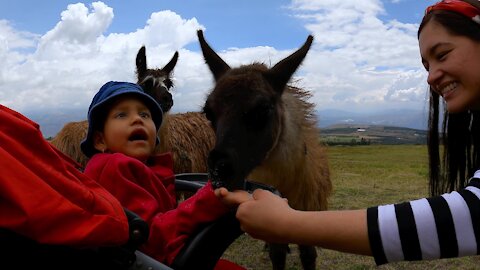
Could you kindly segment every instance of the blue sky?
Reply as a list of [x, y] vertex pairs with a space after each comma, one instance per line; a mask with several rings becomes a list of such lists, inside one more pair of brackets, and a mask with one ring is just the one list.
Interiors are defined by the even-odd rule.
[[196, 29], [204, 29], [207, 40], [231, 66], [251, 63], [255, 61], [273, 65], [302, 45], [309, 33], [315, 36], [314, 44], [304, 62], [295, 75], [301, 86], [313, 92], [311, 100], [319, 110], [336, 109], [361, 112], [375, 110], [400, 108], [421, 110], [425, 107], [427, 94], [426, 73], [420, 63], [416, 31], [426, 6], [436, 2], [429, 0], [253, 0], [180, 0], [158, 1], [147, 0], [103, 1], [99, 2], [58, 0], [53, 1], [21, 0], [10, 1], [0, 0], [0, 103], [24, 113], [71, 109], [86, 110], [97, 89], [105, 82], [111, 80], [134, 81], [135, 56], [141, 46], [146, 45], [148, 66], [159, 67], [165, 65], [176, 50], [181, 55], [175, 69], [174, 112], [195, 111], [201, 107], [213, 81], [199, 51]]
[[[221, 37], [216, 44], [220, 50], [230, 47], [244, 47], [268, 44], [280, 49], [288, 49], [296, 46], [295, 38], [300, 39], [309, 34], [300, 21], [291, 18], [288, 11], [285, 7], [289, 5], [291, 1], [279, 0], [268, 0], [264, 1], [252, 0], [233, 1], [217, 0], [200, 1], [196, 0], [177, 1], [173, 0], [164, 1], [139, 0], [135, 1], [102, 1], [114, 9], [115, 18], [105, 34], [113, 33], [130, 32], [142, 27], [153, 12], [168, 9], [180, 14], [184, 18], [195, 18], [204, 25], [209, 27], [217, 33], [226, 33], [230, 31], [235, 31], [235, 39], [222, 35], [213, 35], [212, 38]], [[12, 21], [19, 29], [36, 33], [44, 33], [53, 28], [60, 18], [60, 14], [69, 4], [78, 2], [66, 0], [44, 1], [40, 4], [33, 0], [25, 0], [7, 1], [3, 0], [0, 4], [0, 18]], [[32, 12], [25, 12], [25, 10], [32, 10]], [[92, 3], [81, 1], [86, 4]]]

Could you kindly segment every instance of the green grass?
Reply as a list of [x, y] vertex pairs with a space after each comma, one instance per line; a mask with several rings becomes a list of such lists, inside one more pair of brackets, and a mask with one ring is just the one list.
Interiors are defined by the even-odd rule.
[[[328, 151], [332, 181], [334, 188], [334, 192], [330, 199], [330, 209], [353, 209], [364, 208], [381, 204], [396, 203], [428, 196], [427, 174], [427, 150], [425, 145], [371, 145], [369, 146], [329, 146]], [[317, 269], [377, 269], [381, 270], [394, 269], [480, 269], [480, 256], [419, 262], [401, 262], [384, 265], [377, 267], [372, 257], [349, 254], [318, 248]], [[226, 251], [224, 258], [231, 260], [249, 269], [271, 269], [271, 264], [262, 242], [243, 235]], [[296, 245], [290, 245], [291, 251], [287, 259], [287, 270], [302, 269], [298, 255], [298, 251]]]

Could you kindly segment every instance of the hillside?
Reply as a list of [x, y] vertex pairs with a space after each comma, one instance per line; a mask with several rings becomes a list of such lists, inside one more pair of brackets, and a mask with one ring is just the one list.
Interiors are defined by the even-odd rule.
[[[375, 126], [391, 126], [404, 127], [414, 129], [426, 129], [426, 113], [422, 111], [406, 110], [385, 110], [374, 113], [350, 112], [338, 110], [324, 110], [315, 112], [319, 120], [318, 124], [321, 129], [339, 127], [343, 126], [346, 127], [350, 126], [354, 127]], [[77, 108], [51, 108], [44, 110], [31, 108], [21, 113], [38, 123], [45, 137], [54, 137], [61, 129], [68, 122], [85, 120], [87, 115], [86, 108], [81, 109]]]
[[404, 144], [426, 144], [427, 135], [427, 131], [415, 129], [400, 127], [377, 125], [359, 125], [340, 124], [321, 128], [321, 141], [329, 145], [350, 144], [354, 145], [361, 144], [385, 144], [389, 145]]

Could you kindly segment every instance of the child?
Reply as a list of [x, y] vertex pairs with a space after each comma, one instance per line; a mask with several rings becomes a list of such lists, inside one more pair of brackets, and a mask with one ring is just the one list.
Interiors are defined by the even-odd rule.
[[[209, 182], [194, 195], [177, 206], [174, 182], [173, 163], [170, 153], [154, 155], [154, 149], [159, 140], [157, 133], [162, 121], [162, 112], [158, 103], [143, 91], [141, 87], [135, 84], [126, 82], [109, 82], [102, 86], [93, 99], [88, 112], [89, 127], [86, 137], [81, 144], [81, 148], [85, 155], [90, 158], [85, 168], [85, 174], [98, 182], [118, 199], [124, 207], [136, 213], [149, 224], [150, 232], [149, 240], [142, 247], [143, 251], [161, 262], [171, 264], [189, 236], [197, 229], [199, 225], [213, 221], [225, 214], [230, 209], [217, 198]], [[235, 269], [236, 265], [230, 264], [227, 269]]]

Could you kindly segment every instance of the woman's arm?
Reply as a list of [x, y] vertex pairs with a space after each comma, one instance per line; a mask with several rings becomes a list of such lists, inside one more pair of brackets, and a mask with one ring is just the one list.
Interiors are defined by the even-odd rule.
[[426, 198], [395, 204], [377, 206], [359, 210], [329, 211], [303, 211], [295, 210], [288, 206], [287, 201], [267, 191], [261, 190], [254, 191], [252, 198], [242, 193], [227, 193], [222, 199], [232, 204], [238, 203], [237, 217], [240, 221], [243, 230], [256, 238], [271, 242], [313, 245], [344, 252], [374, 256], [376, 263], [381, 264], [397, 261], [405, 261], [426, 260], [474, 255], [478, 254], [478, 247], [480, 216], [480, 179], [473, 178], [466, 189], [430, 198]]
[[367, 255], [371, 255], [368, 237], [367, 227], [366, 210], [334, 211], [300, 211], [292, 209], [288, 204], [287, 200], [279, 197], [268, 191], [258, 189], [254, 191], [252, 195], [242, 191], [228, 192], [224, 189], [220, 189], [215, 192], [225, 203], [230, 205], [239, 204], [236, 216], [240, 221], [242, 229], [254, 238], [276, 243], [294, 243], [308, 245], [314, 245], [345, 252]]

